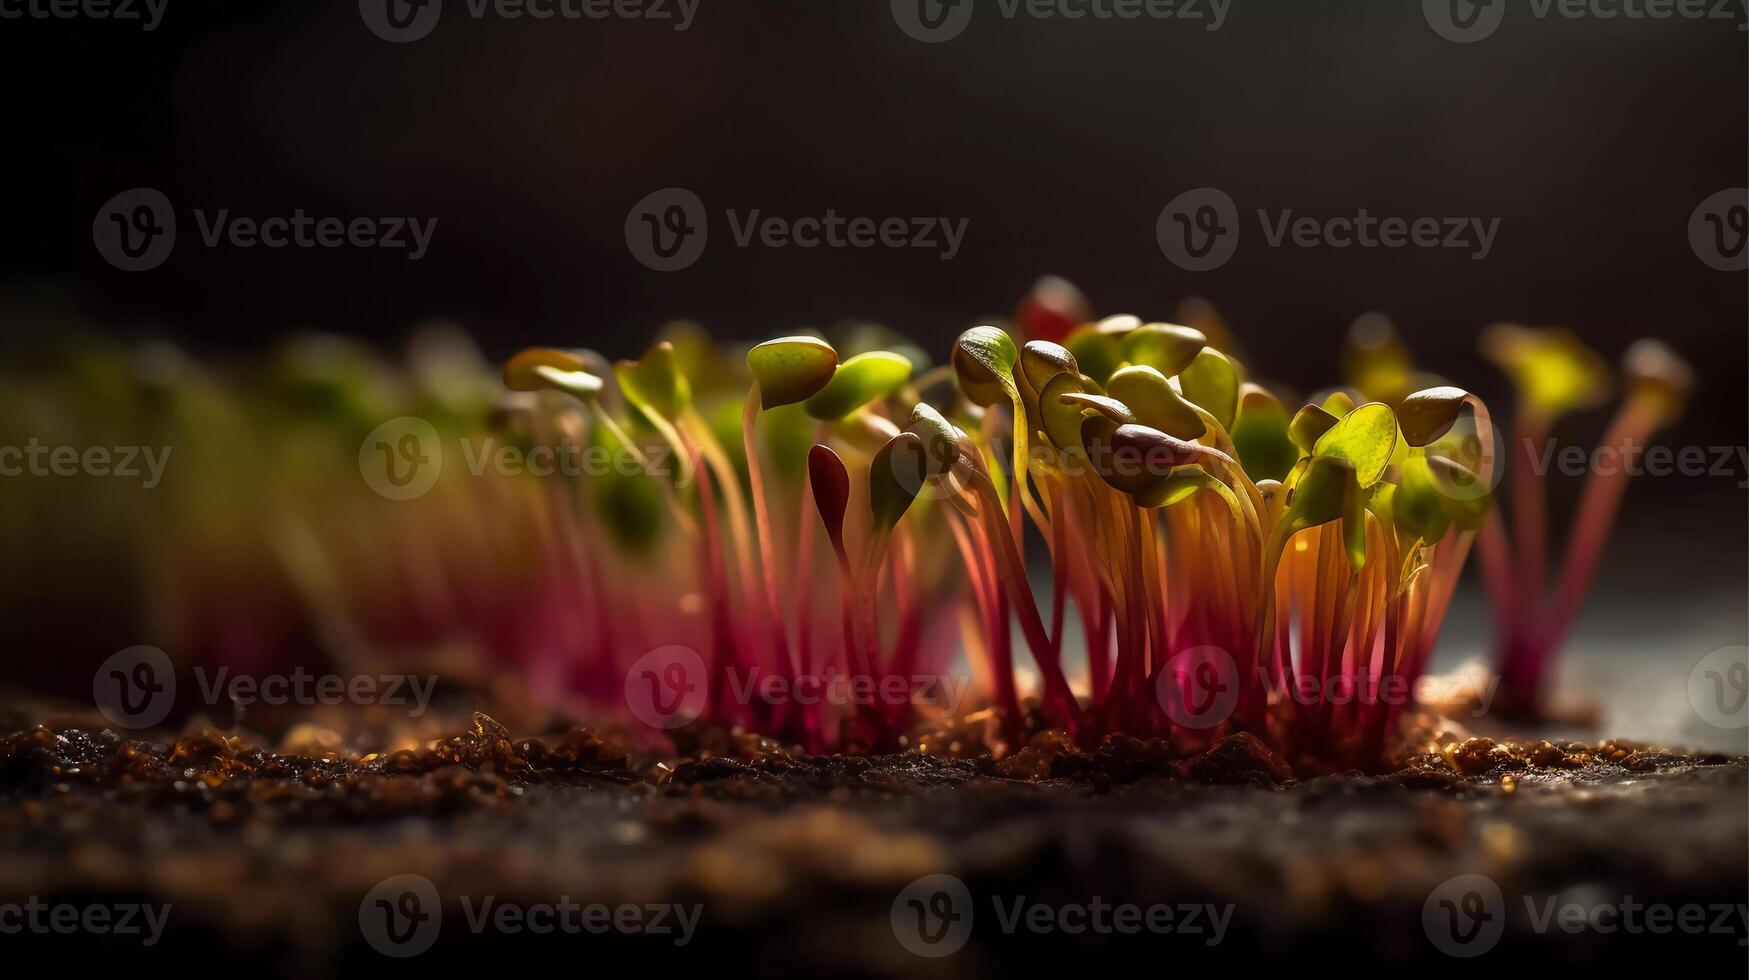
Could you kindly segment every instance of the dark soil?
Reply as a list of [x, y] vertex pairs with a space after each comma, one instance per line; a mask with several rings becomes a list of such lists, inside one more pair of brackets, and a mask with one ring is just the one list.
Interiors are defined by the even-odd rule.
[[[1114, 738], [1085, 754], [1048, 732], [1009, 758], [923, 754], [802, 757], [756, 737], [693, 732], [685, 758], [645, 757], [584, 728], [523, 739], [481, 714], [457, 734], [396, 751], [393, 741], [293, 725], [275, 742], [211, 730], [168, 741], [130, 740], [106, 730], [39, 724], [0, 729], [0, 901], [169, 903], [166, 935], [151, 950], [124, 939], [0, 934], [0, 949], [45, 951], [67, 964], [210, 962], [225, 956], [272, 975], [389, 965], [361, 936], [360, 905], [379, 881], [405, 873], [428, 877], [442, 897], [442, 934], [413, 967], [475, 970], [543, 963], [607, 970], [609, 950], [730, 974], [981, 975], [1110, 960], [1182, 970], [1321, 956], [1362, 969], [1374, 960], [1442, 971], [1668, 962], [1744, 964], [1744, 920], [1715, 935], [1536, 931], [1526, 909], [1542, 903], [1743, 904], [1749, 855], [1749, 766], [1739, 757], [1686, 755], [1627, 744], [1443, 742], [1436, 737], [1388, 777], [1336, 774], [1303, 780], [1247, 735], [1186, 759], [1160, 743]], [[474, 932], [466, 916], [488, 894], [500, 903], [698, 903], [697, 933], [677, 949], [674, 936]], [[996, 903], [1088, 903], [1232, 905], [1220, 942], [1209, 935], [1006, 933]], [[1422, 912], [1443, 881], [1474, 872], [1499, 883], [1508, 911], [1504, 940], [1479, 961], [1449, 958], [1430, 943]], [[894, 901], [912, 880], [944, 872], [963, 880], [975, 906], [970, 943], [947, 959], [918, 958], [895, 939]]]

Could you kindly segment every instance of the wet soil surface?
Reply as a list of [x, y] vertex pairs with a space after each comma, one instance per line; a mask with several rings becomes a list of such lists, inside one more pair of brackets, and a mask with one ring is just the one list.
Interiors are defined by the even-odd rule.
[[[1187, 759], [1164, 744], [1114, 738], [1087, 754], [1048, 732], [1000, 762], [984, 754], [802, 757], [761, 738], [714, 733], [681, 759], [636, 755], [583, 727], [526, 739], [481, 714], [438, 737], [403, 749], [297, 725], [272, 742], [210, 730], [158, 741], [51, 723], [0, 725], [0, 951], [45, 953], [68, 965], [230, 963], [273, 976], [381, 968], [397, 952], [418, 970], [671, 963], [729, 975], [971, 976], [1109, 962], [1206, 969], [1316, 957], [1362, 969], [1376, 960], [1444, 973], [1508, 964], [1525, 970], [1680, 962], [1687, 969], [1749, 962], [1744, 910], [1749, 870], [1749, 766], [1737, 756], [1692, 756], [1635, 745], [1432, 739], [1391, 776], [1335, 774], [1303, 779], [1247, 735]], [[138, 904], [158, 910], [161, 935], [56, 928], [56, 907]]]

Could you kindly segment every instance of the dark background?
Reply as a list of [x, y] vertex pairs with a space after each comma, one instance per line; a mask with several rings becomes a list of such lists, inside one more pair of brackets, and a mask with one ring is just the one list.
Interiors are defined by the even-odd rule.
[[[535, 341], [634, 354], [664, 320], [694, 317], [724, 335], [750, 339], [854, 317], [889, 323], [940, 353], [964, 326], [1007, 311], [1037, 274], [1057, 272], [1082, 285], [1099, 310], [1165, 318], [1190, 293], [1211, 297], [1251, 347], [1254, 373], [1307, 390], [1335, 380], [1338, 339], [1356, 315], [1375, 308], [1394, 315], [1422, 362], [1495, 399], [1505, 394], [1474, 352], [1476, 330], [1498, 319], [1570, 325], [1613, 360], [1634, 337], [1660, 335], [1698, 364], [1703, 380], [1681, 440], [1734, 446], [1744, 442], [1745, 276], [1712, 271], [1691, 252], [1685, 227], [1696, 204], [1719, 189], [1746, 184], [1746, 38], [1738, 21], [1538, 20], [1517, 2], [1492, 38], [1461, 46], [1436, 35], [1413, 0], [1235, 0], [1220, 32], [1194, 21], [1005, 20], [984, 0], [965, 35], [945, 45], [921, 45], [898, 30], [885, 0], [703, 0], [689, 32], [645, 20], [475, 20], [454, 0], [429, 38], [399, 46], [370, 34], [351, 0], [171, 0], [161, 27], [29, 19], [0, 22], [9, 196], [0, 283], [11, 340], [61, 332], [71, 319], [126, 333], [165, 333], [201, 349], [256, 349], [287, 331], [319, 327], [395, 344], [414, 323], [438, 315], [464, 322], [494, 356]], [[1375, 215], [1500, 217], [1494, 254], [1478, 263], [1464, 251], [1266, 248], [1253, 213], [1260, 207], [1329, 216], [1365, 207]], [[781, 215], [946, 216], [971, 220], [965, 247], [952, 263], [921, 250], [735, 249], [721, 219], [725, 207]], [[419, 216], [440, 221], [428, 256], [412, 263], [401, 250], [199, 248], [195, 207], [247, 215]], [[1247, 229], [1232, 262], [1204, 275], [1178, 271], [1154, 244], [1155, 217], [1175, 194], [1211, 184], [1237, 200]], [[91, 216], [114, 193], [141, 184], [167, 192], [181, 221], [177, 252], [154, 272], [112, 270], [92, 248]], [[713, 214], [712, 245], [690, 270], [648, 272], [624, 247], [625, 215], [648, 192], [677, 184], [697, 191]]]

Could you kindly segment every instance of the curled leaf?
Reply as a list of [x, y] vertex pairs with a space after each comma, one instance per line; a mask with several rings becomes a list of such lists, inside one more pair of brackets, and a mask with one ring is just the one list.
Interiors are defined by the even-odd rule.
[[1429, 460], [1423, 456], [1412, 456], [1400, 466], [1400, 483], [1392, 496], [1391, 507], [1392, 519], [1401, 537], [1408, 541], [1418, 540], [1430, 546], [1443, 538], [1450, 526], [1452, 517], [1445, 498], [1438, 489]]
[[910, 423], [906, 430], [918, 437], [924, 450], [927, 476], [935, 477], [947, 474], [961, 456], [960, 431], [935, 409], [927, 404], [920, 403], [914, 407]]
[[766, 410], [803, 401], [817, 393], [831, 381], [839, 363], [836, 350], [822, 339], [805, 336], [794, 336], [767, 341], [752, 348], [747, 355], [747, 364], [760, 389], [761, 407]]
[[1289, 434], [1289, 420], [1282, 405], [1270, 392], [1258, 385], [1248, 383], [1243, 386], [1239, 409], [1230, 435], [1243, 467], [1253, 481], [1282, 479], [1299, 459], [1302, 453]]
[[1419, 448], [1430, 444], [1448, 432], [1456, 421], [1469, 394], [1461, 388], [1442, 386], [1415, 392], [1404, 398], [1398, 407], [1397, 416], [1404, 438], [1410, 446]]
[[870, 403], [898, 391], [910, 378], [912, 367], [910, 360], [898, 354], [884, 351], [870, 351], [844, 360], [823, 388], [805, 401], [804, 406], [809, 415], [824, 421], [841, 419]]
[[1081, 449], [1082, 420], [1088, 410], [1086, 406], [1067, 400], [1062, 396], [1087, 394], [1081, 377], [1069, 374], [1060, 374], [1049, 380], [1040, 392], [1040, 424], [1050, 442], [1060, 450], [1069, 451]]
[[1119, 366], [1123, 359], [1120, 342], [1117, 337], [1101, 332], [1093, 325], [1085, 325], [1072, 333], [1065, 343], [1067, 348], [1075, 358], [1081, 372], [1102, 385]]
[[963, 392], [970, 401], [979, 406], [995, 405], [1009, 400], [1013, 384], [1013, 375], [1019, 354], [1013, 342], [1006, 332], [991, 326], [978, 326], [963, 333], [955, 344], [952, 356], [952, 362]]
[[1178, 375], [1182, 396], [1205, 409], [1224, 429], [1231, 429], [1237, 409], [1241, 378], [1236, 362], [1213, 348], [1204, 348]]
[[639, 361], [619, 361], [615, 366], [616, 377], [627, 401], [646, 413], [669, 419], [677, 418], [691, 403], [691, 389], [686, 377], [680, 372], [672, 343], [661, 341], [649, 348]]
[[1121, 369], [1112, 375], [1107, 385], [1108, 394], [1125, 405], [1139, 422], [1182, 439], [1197, 439], [1207, 430], [1202, 417], [1174, 390], [1161, 372], [1151, 366], [1133, 365]]
[[1382, 477], [1396, 446], [1397, 430], [1395, 415], [1388, 406], [1381, 403], [1370, 403], [1354, 410], [1340, 420], [1318, 439], [1313, 448], [1313, 455], [1339, 458], [1352, 464], [1360, 488], [1370, 488]]
[[1059, 344], [1035, 340], [1025, 344], [1021, 350], [1020, 361], [1021, 371], [1017, 379], [1024, 389], [1030, 391], [1035, 397], [1052, 378], [1062, 373], [1079, 374], [1076, 360], [1071, 352]]
[[1122, 338], [1122, 351], [1124, 359], [1134, 364], [1152, 367], [1166, 377], [1176, 376], [1189, 365], [1207, 345], [1207, 339], [1201, 332], [1189, 327], [1172, 324], [1146, 324], [1136, 328]]
[[1307, 454], [1311, 453], [1318, 440], [1338, 422], [1337, 418], [1316, 405], [1306, 405], [1299, 410], [1290, 422], [1289, 433], [1294, 443]]
[[588, 370], [588, 363], [582, 356], [568, 351], [546, 348], [530, 348], [515, 354], [506, 364], [503, 370], [503, 379], [506, 387], [514, 391], [558, 390], [582, 399], [592, 398], [602, 390], [605, 382]]
[[888, 531], [897, 524], [922, 490], [929, 464], [922, 440], [914, 432], [901, 432], [879, 450], [871, 461], [869, 475], [869, 501], [875, 528]]
[[1103, 457], [1095, 456], [1097, 470], [1110, 485], [1122, 492], [1134, 494], [1147, 493], [1172, 476], [1177, 468], [1212, 458], [1226, 459], [1225, 455], [1201, 445], [1176, 438], [1162, 431], [1140, 424], [1123, 424], [1112, 430], [1109, 439], [1109, 453]]

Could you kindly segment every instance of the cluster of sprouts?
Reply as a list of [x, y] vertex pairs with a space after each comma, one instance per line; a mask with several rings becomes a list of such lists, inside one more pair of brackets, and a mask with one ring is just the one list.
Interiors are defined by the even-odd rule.
[[[668, 327], [640, 359], [613, 363], [587, 350], [527, 349], [495, 371], [459, 331], [423, 331], [400, 366], [337, 338], [298, 338], [257, 363], [198, 362], [167, 346], [77, 345], [61, 368], [22, 374], [0, 394], [0, 432], [13, 444], [157, 446], [169, 463], [151, 489], [117, 479], [9, 480], [0, 485], [0, 579], [19, 600], [0, 620], [29, 643], [116, 649], [146, 640], [186, 663], [284, 671], [320, 655], [343, 672], [414, 665], [619, 717], [656, 739], [692, 721], [759, 732], [816, 752], [925, 746], [940, 732], [1007, 753], [1049, 729], [1090, 748], [1112, 734], [1162, 740], [1185, 754], [1247, 731], [1308, 771], [1387, 766], [1473, 542], [1497, 614], [1501, 706], [1533, 715], [1595, 571], [1631, 466], [1594, 467], [1580, 496], [1564, 562], [1549, 572], [1545, 475], [1555, 421], [1603, 399], [1614, 383], [1602, 362], [1565, 331], [1491, 327], [1482, 345], [1519, 389], [1509, 437], [1499, 435], [1480, 399], [1416, 370], [1387, 320], [1359, 321], [1344, 359], [1344, 385], [1305, 399], [1250, 379], [1239, 343], [1208, 304], [1188, 302], [1170, 323], [1095, 314], [1072, 284], [1050, 278], [1026, 295], [1010, 324], [969, 329], [938, 358], [875, 326], [733, 348], [684, 323]], [[1668, 349], [1648, 340], [1626, 355], [1621, 406], [1603, 441], [1625, 458], [1681, 409], [1689, 371]], [[407, 493], [381, 479], [428, 460], [430, 478]], [[50, 634], [24, 613], [49, 601], [61, 612]], [[427, 433], [408, 456], [409, 421]]]
[[[1483, 331], [1481, 352], [1508, 376], [1516, 393], [1515, 411], [1500, 459], [1507, 493], [1505, 503], [1485, 515], [1479, 537], [1480, 563], [1495, 619], [1494, 666], [1500, 684], [1494, 708], [1510, 717], [1539, 718], [1546, 714], [1551, 668], [1569, 634], [1597, 570], [1637, 455], [1645, 450], [1653, 433], [1679, 416], [1692, 381], [1691, 369], [1662, 342], [1647, 338], [1633, 343], [1622, 358], [1622, 400], [1597, 449], [1584, 454], [1587, 469], [1561, 562], [1550, 570], [1549, 473], [1558, 454], [1554, 428], [1563, 416], [1603, 404], [1618, 384], [1603, 359], [1568, 330], [1501, 323]], [[1346, 357], [1348, 382], [1371, 397], [1395, 404], [1415, 383], [1425, 383], [1387, 321], [1375, 314], [1356, 322]]]
[[[1195, 747], [1230, 731], [1248, 731], [1292, 757], [1327, 766], [1380, 766], [1427, 661], [1471, 543], [1486, 515], [1495, 453], [1486, 408], [1469, 393], [1445, 385], [1408, 393], [1392, 406], [1336, 390], [1292, 412], [1204, 330], [1121, 315], [1077, 324], [1064, 284], [1043, 283], [1016, 320], [1062, 339], [1019, 342], [995, 325], [965, 331], [942, 366], [920, 371], [905, 352], [874, 349], [846, 356], [817, 336], [784, 337], [751, 348], [735, 446], [693, 400], [693, 384], [673, 343], [657, 342], [642, 358], [608, 367], [590, 353], [534, 348], [508, 361], [504, 382], [578, 423], [578, 431], [649, 459], [658, 454], [678, 464], [662, 475], [634, 476], [647, 523], [672, 530], [649, 572], [680, 598], [638, 643], [594, 653], [625, 670], [625, 654], [667, 647], [705, 650], [701, 712], [719, 723], [749, 725], [816, 750], [849, 745], [885, 750], [907, 744], [925, 707], [908, 701], [851, 704], [836, 718], [823, 706], [735, 697], [736, 677], [759, 672], [786, 680], [838, 671], [874, 691], [948, 664], [961, 648], [993, 717], [994, 744], [1015, 747], [1029, 734], [1025, 698], [1036, 695], [1036, 724], [1058, 729], [1087, 746], [1114, 732]], [[609, 616], [650, 579], [618, 568], [597, 576], [584, 604]], [[586, 537], [610, 538], [613, 487], [582, 484]], [[1080, 624], [1080, 664], [1068, 655], [1070, 610]], [[1050, 569], [1037, 595], [1028, 551]]]

